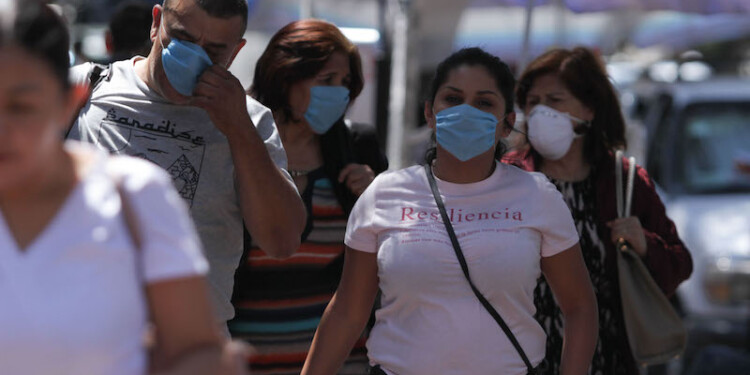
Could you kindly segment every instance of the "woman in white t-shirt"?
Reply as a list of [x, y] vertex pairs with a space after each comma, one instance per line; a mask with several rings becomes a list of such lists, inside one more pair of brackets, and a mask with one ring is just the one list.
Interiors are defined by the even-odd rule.
[[[51, 8], [36, 1], [2, 2], [0, 25], [0, 302], [0, 374], [140, 375], [146, 372], [168, 374], [224, 374], [241, 370], [241, 364], [233, 362], [215, 325], [204, 278], [208, 267], [186, 210], [167, 173], [142, 159], [113, 158], [77, 143], [63, 144], [61, 135], [75, 109], [78, 96], [68, 83], [68, 38], [64, 22]], [[133, 214], [132, 227], [127, 226], [123, 211], [129, 207]], [[152, 352], [148, 354], [144, 339], [149, 331], [153, 340]]]
[[[533, 290], [541, 273], [548, 279], [565, 314], [565, 348], [562, 353], [563, 375], [584, 374], [591, 360], [597, 332], [596, 304], [580, 251], [577, 234], [570, 213], [554, 186], [542, 175], [495, 162], [502, 150], [501, 138], [507, 137], [515, 118], [512, 111], [514, 80], [507, 66], [497, 58], [476, 47], [456, 52], [438, 66], [430, 98], [424, 107], [428, 126], [436, 130], [437, 147], [429, 161], [450, 222], [454, 228], [474, 285], [505, 322], [520, 347], [519, 351], [472, 291], [458, 261], [431, 190], [425, 167], [418, 166], [379, 175], [356, 203], [349, 220], [345, 241], [347, 248], [342, 281], [318, 328], [302, 375], [333, 374], [364, 327], [379, 287], [382, 292], [381, 303], [367, 346], [373, 374], [471, 374], [476, 375], [525, 374], [544, 359], [545, 333], [534, 318]], [[530, 362], [522, 360], [521, 350]]]

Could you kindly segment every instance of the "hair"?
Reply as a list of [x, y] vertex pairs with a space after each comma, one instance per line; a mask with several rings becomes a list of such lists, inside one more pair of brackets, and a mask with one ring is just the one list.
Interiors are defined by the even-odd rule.
[[[192, 0], [197, 3], [199, 7], [205, 11], [209, 15], [214, 17], [227, 19], [238, 15], [242, 17], [243, 31], [247, 28], [249, 9], [247, 0]], [[163, 6], [165, 9], [169, 9], [168, 3], [175, 0], [163, 0]]]
[[[517, 104], [525, 110], [528, 93], [537, 78], [549, 74], [555, 74], [578, 101], [594, 112], [594, 116], [584, 141], [584, 158], [593, 166], [606, 159], [608, 154], [616, 149], [627, 147], [624, 133], [625, 125], [616, 92], [610, 81], [603, 64], [590, 49], [582, 47], [577, 47], [571, 50], [565, 49], [553, 49], [540, 56], [530, 63], [521, 76], [516, 94], [517, 98]], [[537, 166], [542, 158], [531, 146], [531, 151]]]
[[364, 83], [361, 65], [361, 59], [357, 47], [348, 39], [341, 32], [335, 25], [325, 21], [314, 19], [308, 19], [293, 22], [283, 27], [272, 37], [267, 47], [257, 62], [255, 69], [253, 83], [248, 92], [253, 97], [286, 120], [293, 118], [289, 101], [290, 88], [294, 84], [313, 77], [321, 70], [334, 53], [339, 52], [346, 54], [349, 60], [351, 79], [348, 86], [350, 102], [353, 102], [362, 90]]
[[150, 28], [152, 21], [151, 6], [147, 3], [139, 0], [137, 1], [130, 1], [120, 4], [109, 22], [109, 29], [111, 33], [115, 59], [120, 56], [127, 57], [138, 54], [148, 54], [148, 50], [151, 44], [150, 35]]
[[71, 87], [68, 76], [70, 64], [69, 43], [69, 34], [64, 20], [50, 7], [38, 1], [33, 0], [15, 1], [15, 12], [3, 15], [3, 23], [0, 28], [0, 47], [11, 45], [19, 46], [27, 52], [45, 62], [50, 68], [62, 87], [66, 91]]
[[[440, 87], [446, 82], [450, 73], [463, 65], [484, 67], [494, 79], [496, 86], [504, 98], [506, 115], [513, 111], [515, 79], [507, 64], [503, 62], [500, 58], [489, 53], [478, 47], [471, 47], [469, 48], [464, 48], [452, 54], [440, 63], [438, 65], [430, 87], [430, 94], [426, 101], [431, 104], [434, 100]], [[506, 151], [505, 145], [500, 140], [495, 149], [495, 158], [499, 160]], [[436, 157], [436, 148], [433, 146], [427, 150], [425, 161], [429, 163]], [[504, 121], [504, 126], [513, 126]]]

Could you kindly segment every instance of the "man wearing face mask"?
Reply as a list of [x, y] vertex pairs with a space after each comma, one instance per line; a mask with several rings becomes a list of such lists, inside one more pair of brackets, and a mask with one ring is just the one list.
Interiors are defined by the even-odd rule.
[[[530, 63], [520, 79], [517, 90], [517, 104], [526, 113], [529, 150], [507, 155], [502, 159], [526, 170], [543, 172], [561, 193], [572, 213], [580, 239], [583, 258], [595, 291], [598, 305], [599, 329], [596, 349], [588, 374], [634, 375], [641, 373], [631, 353], [624, 324], [623, 311], [620, 294], [615, 243], [621, 240], [628, 242], [641, 257], [653, 278], [668, 297], [692, 272], [692, 260], [670, 220], [649, 176], [642, 168], [624, 163], [626, 169], [636, 168], [636, 177], [633, 186], [632, 217], [616, 218], [615, 151], [625, 148], [624, 123], [616, 94], [601, 63], [589, 49], [579, 47], [571, 50], [559, 49], [551, 50]], [[534, 292], [535, 317], [547, 334], [546, 355], [543, 363], [544, 373], [554, 375], [564, 372], [559, 353], [563, 352], [564, 319], [547, 279], [541, 278]]]
[[209, 280], [218, 320], [222, 325], [234, 315], [230, 301], [234, 272], [242, 252], [242, 224], [272, 257], [287, 257], [298, 248], [306, 216], [305, 209], [286, 169], [287, 160], [272, 114], [268, 109], [246, 95], [239, 81], [227, 69], [245, 42], [242, 37], [246, 28], [248, 9], [246, 0], [165, 0], [162, 5], [153, 6], [151, 31], [152, 47], [148, 56], [114, 63], [98, 77], [92, 77], [92, 65], [74, 67], [73, 78], [78, 83], [95, 82], [88, 102], [83, 107], [69, 133], [69, 137], [93, 143], [113, 153], [133, 155], [152, 161], [168, 171], [191, 213], [203, 243], [210, 266]]

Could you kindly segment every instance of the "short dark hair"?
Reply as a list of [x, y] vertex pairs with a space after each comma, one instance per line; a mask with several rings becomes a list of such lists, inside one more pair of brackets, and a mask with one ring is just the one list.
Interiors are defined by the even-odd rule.
[[[202, 9], [211, 16], [219, 18], [231, 18], [238, 15], [242, 17], [243, 31], [247, 28], [249, 8], [248, 7], [248, 0], [194, 0], [198, 5]], [[168, 3], [174, 0], [164, 0], [163, 5], [164, 9], [168, 8]]]
[[50, 68], [65, 90], [71, 88], [68, 75], [70, 66], [69, 41], [69, 34], [64, 20], [48, 6], [36, 0], [26, 1], [16, 1], [16, 13], [7, 19], [7, 23], [0, 28], [0, 47], [10, 44], [19, 46], [28, 52], [44, 61]]
[[248, 93], [274, 112], [279, 113], [286, 119], [292, 118], [289, 102], [289, 91], [291, 86], [299, 81], [313, 77], [319, 72], [335, 52], [342, 52], [348, 56], [351, 78], [349, 85], [350, 102], [353, 102], [362, 90], [364, 83], [360, 57], [357, 47], [334, 25], [325, 21], [314, 19], [308, 19], [293, 22], [280, 29], [271, 39], [267, 47], [256, 64], [253, 83]]
[[[452, 54], [440, 63], [437, 68], [431, 84], [430, 95], [427, 99], [428, 104], [433, 102], [441, 85], [445, 83], [450, 73], [461, 66], [483, 66], [493, 78], [498, 89], [503, 96], [505, 105], [505, 114], [511, 113], [514, 109], [514, 97], [515, 79], [507, 64], [503, 62], [500, 58], [489, 53], [478, 47], [464, 48]], [[495, 152], [495, 156], [497, 160], [507, 151], [505, 146], [501, 141], [496, 145]], [[428, 163], [435, 157], [435, 148], [433, 147], [427, 150], [425, 158]], [[511, 127], [514, 125], [504, 122], [505, 126]]]
[[149, 4], [139, 0], [132, 0], [120, 4], [110, 20], [109, 25], [109, 29], [112, 37], [113, 49], [113, 56], [119, 56], [130, 57], [137, 54], [147, 53], [151, 44], [150, 35], [150, 28], [152, 21], [151, 7]]
[[[578, 101], [594, 112], [594, 116], [584, 142], [584, 157], [592, 166], [596, 166], [601, 160], [606, 160], [607, 154], [617, 149], [626, 147], [626, 141], [624, 133], [625, 124], [616, 92], [610, 81], [603, 63], [590, 49], [583, 47], [578, 47], [571, 49], [553, 49], [540, 56], [530, 63], [522, 74], [519, 83], [516, 94], [518, 106], [525, 110], [528, 93], [536, 79], [543, 75], [555, 74]], [[531, 151], [537, 163], [541, 161], [541, 157], [532, 147]]]

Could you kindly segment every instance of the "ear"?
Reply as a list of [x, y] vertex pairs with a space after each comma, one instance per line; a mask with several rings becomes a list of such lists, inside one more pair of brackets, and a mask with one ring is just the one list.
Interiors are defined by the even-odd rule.
[[514, 127], [516, 120], [516, 115], [515, 111], [511, 111], [513, 112], [508, 113], [505, 117], [502, 124], [501, 137], [504, 138], [508, 137]]
[[247, 41], [243, 37], [236, 46], [226, 66], [227, 70], [230, 67], [239, 52], [245, 45]]
[[152, 23], [150, 31], [150, 38], [152, 42], [156, 42], [158, 36], [161, 23], [163, 10], [162, 6], [157, 4], [152, 9]]
[[430, 129], [435, 130], [436, 122], [435, 116], [433, 112], [433, 106], [431, 102], [429, 101], [425, 101], [424, 106], [424, 116], [428, 125]]
[[595, 111], [586, 106], [584, 106], [583, 111], [584, 109], [582, 119], [589, 122], [593, 121], [593, 120], [595, 116]]

